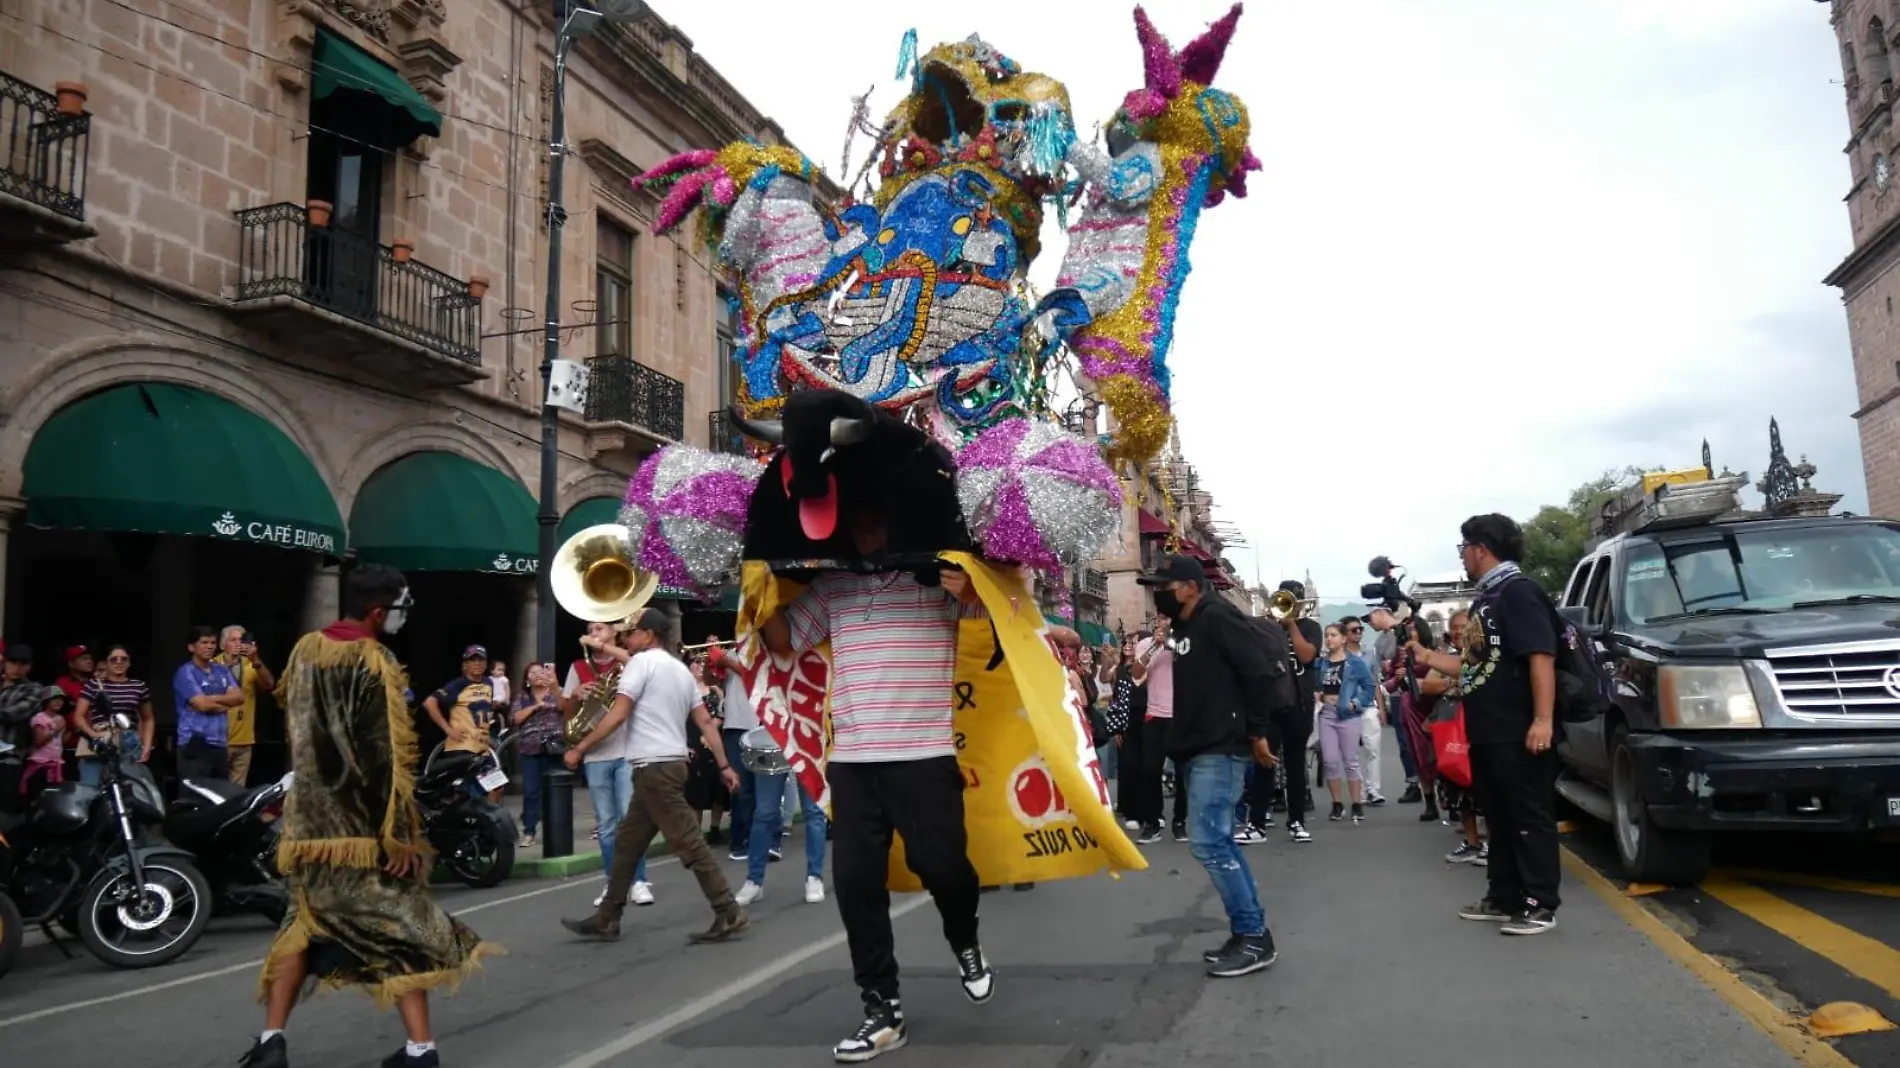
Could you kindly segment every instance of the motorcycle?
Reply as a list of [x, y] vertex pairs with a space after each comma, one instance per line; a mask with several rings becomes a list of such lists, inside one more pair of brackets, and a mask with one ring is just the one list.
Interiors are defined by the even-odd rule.
[[144, 765], [121, 757], [118, 738], [133, 726], [127, 716], [114, 717], [118, 730], [94, 745], [103, 769], [101, 784], [63, 783], [46, 789], [27, 813], [0, 815], [0, 889], [18, 905], [23, 925], [39, 926], [69, 960], [73, 955], [53, 929], [54, 923], [77, 933], [88, 951], [111, 966], [132, 969], [161, 965], [182, 956], [202, 935], [214, 910], [210, 887], [191, 855], [174, 846], [146, 844], [142, 831], [163, 824], [166, 806], [156, 780]]
[[488, 800], [486, 794], [507, 784], [508, 778], [500, 763], [500, 753], [515, 740], [510, 731], [502, 730], [488, 750], [478, 753], [445, 751], [441, 743], [431, 751], [416, 782], [416, 799], [423, 816], [425, 832], [439, 859], [462, 882], [473, 889], [496, 886], [509, 876], [514, 862], [517, 834], [513, 817], [506, 808]]
[[214, 911], [220, 915], [253, 911], [280, 925], [288, 909], [289, 899], [275, 863], [283, 805], [294, 777], [294, 771], [275, 782], [248, 789], [224, 779], [185, 779], [180, 782], [177, 795], [162, 825], [166, 840], [194, 855], [212, 888]]
[[[23, 925], [19, 908], [4, 891], [0, 891], [0, 976], [4, 976], [12, 967], [20, 954], [23, 937]], [[16, 749], [11, 742], [0, 741], [0, 760]], [[9, 849], [5, 835], [0, 833], [0, 854]]]

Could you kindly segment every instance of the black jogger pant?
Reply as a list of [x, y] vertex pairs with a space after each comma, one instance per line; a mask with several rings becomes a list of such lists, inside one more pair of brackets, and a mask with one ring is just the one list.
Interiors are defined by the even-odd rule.
[[1495, 906], [1511, 914], [1528, 907], [1554, 909], [1559, 905], [1560, 862], [1555, 813], [1556, 754], [1550, 750], [1535, 756], [1527, 751], [1522, 739], [1508, 742], [1472, 744], [1470, 753], [1474, 792], [1489, 829], [1488, 897]]
[[[1312, 732], [1312, 717], [1309, 710], [1276, 710], [1271, 717], [1273, 732], [1270, 739], [1283, 771], [1286, 802], [1287, 823], [1304, 823], [1307, 792], [1306, 748]], [[1269, 810], [1263, 806], [1270, 802], [1272, 795], [1269, 791], [1264, 801], [1250, 800], [1250, 817], [1257, 826], [1265, 823], [1264, 814]], [[1275, 777], [1269, 772], [1267, 780], [1270, 784]], [[1256, 781], [1261, 776], [1256, 771]]]
[[831, 763], [827, 769], [832, 792], [833, 870], [835, 896], [846, 931], [855, 980], [863, 994], [890, 1000], [898, 997], [898, 965], [895, 957], [887, 876], [894, 831], [903, 836], [906, 862], [935, 900], [947, 940], [954, 951], [978, 945], [979, 878], [967, 855], [962, 773], [954, 756], [923, 760], [876, 763]]

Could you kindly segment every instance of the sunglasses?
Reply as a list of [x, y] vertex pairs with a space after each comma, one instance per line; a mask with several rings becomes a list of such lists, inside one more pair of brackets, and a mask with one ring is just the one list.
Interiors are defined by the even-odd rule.
[[1348, 629], [1346, 633], [1350, 635], [1359, 635], [1363, 633], [1363, 628], [1355, 626]]
[[129, 663], [129, 657], [124, 655], [116, 655], [106, 658], [106, 663]]

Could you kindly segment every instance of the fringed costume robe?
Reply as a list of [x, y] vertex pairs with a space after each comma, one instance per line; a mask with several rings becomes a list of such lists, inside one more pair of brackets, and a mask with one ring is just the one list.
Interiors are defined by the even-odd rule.
[[417, 877], [397, 878], [383, 872], [390, 859], [431, 856], [414, 796], [417, 738], [404, 697], [405, 677], [391, 653], [364, 628], [340, 622], [303, 638], [295, 647], [284, 671], [280, 696], [285, 708], [294, 781], [285, 806], [278, 860], [291, 894], [291, 907], [263, 967], [265, 990], [282, 958], [307, 951], [308, 991], [317, 988], [361, 987], [385, 1008], [407, 993], [458, 985], [494, 947], [438, 906], [427, 891], [428, 863]]

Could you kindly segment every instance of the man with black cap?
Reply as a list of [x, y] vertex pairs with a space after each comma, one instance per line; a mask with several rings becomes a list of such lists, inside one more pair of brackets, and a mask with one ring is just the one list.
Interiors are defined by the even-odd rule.
[[664, 636], [671, 624], [666, 612], [648, 607], [625, 636], [625, 646], [633, 655], [622, 671], [613, 703], [596, 727], [563, 757], [569, 768], [577, 767], [589, 750], [611, 737], [631, 715], [624, 745], [628, 761], [634, 768], [633, 800], [617, 828], [610, 881], [594, 915], [582, 920], [562, 920], [563, 926], [574, 933], [610, 942], [620, 938], [620, 923], [638, 863], [656, 835], [664, 838], [672, 854], [695, 876], [716, 917], [709, 930], [689, 936], [693, 943], [723, 942], [745, 930], [749, 923], [706, 843], [698, 814], [685, 799], [690, 757], [686, 731], [689, 718], [712, 753], [728, 790], [738, 788], [738, 775], [726, 760], [724, 741], [701, 700], [696, 681], [683, 663], [665, 648]]
[[1237, 977], [1266, 969], [1278, 958], [1250, 869], [1234, 837], [1237, 805], [1244, 793], [1249, 759], [1267, 769], [1277, 762], [1268, 740], [1274, 709], [1294, 701], [1287, 663], [1269, 654], [1260, 634], [1234, 606], [1212, 594], [1203, 566], [1188, 556], [1169, 555], [1159, 571], [1139, 577], [1140, 584], [1152, 587], [1156, 610], [1173, 621], [1167, 643], [1173, 655], [1175, 712], [1165, 742], [1184, 781], [1176, 785], [1188, 793], [1190, 851], [1208, 872], [1228, 914], [1231, 934], [1225, 944], [1204, 954], [1211, 977]]

